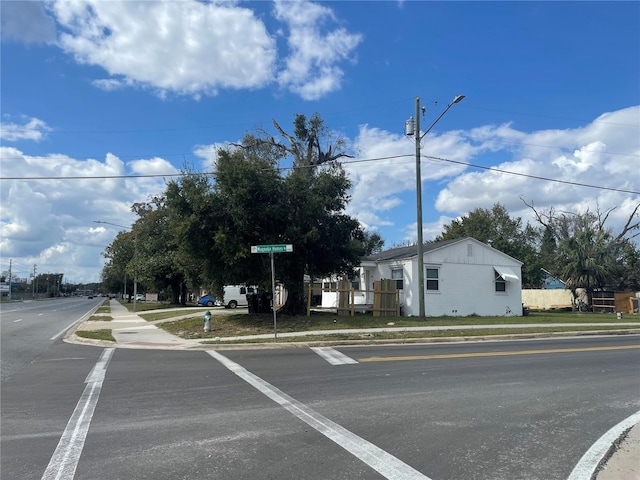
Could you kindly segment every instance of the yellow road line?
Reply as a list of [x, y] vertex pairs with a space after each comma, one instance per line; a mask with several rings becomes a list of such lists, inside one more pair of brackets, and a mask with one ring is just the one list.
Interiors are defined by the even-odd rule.
[[482, 357], [505, 356], [524, 355], [536, 355], [541, 354], [564, 353], [607, 351], [631, 349], [639, 349], [640, 345], [630, 345], [627, 346], [593, 347], [554, 349], [531, 350], [515, 351], [487, 352], [456, 354], [423, 355], [407, 356], [385, 357], [377, 357], [359, 358], [358, 362], [374, 362], [397, 361], [408, 361], [419, 360], [442, 359], [463, 358]]

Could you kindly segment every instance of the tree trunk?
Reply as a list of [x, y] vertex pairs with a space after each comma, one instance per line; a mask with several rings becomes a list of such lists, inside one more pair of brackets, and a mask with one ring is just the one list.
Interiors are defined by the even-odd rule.
[[307, 313], [304, 288], [304, 275], [301, 275], [299, 281], [293, 282], [285, 285], [287, 292], [287, 298], [285, 303], [279, 311], [281, 313], [291, 315], [300, 315], [305, 316]]
[[181, 282], [177, 279], [172, 279], [171, 284], [172, 300], [171, 304], [177, 305], [179, 304], [180, 294], [180, 290]]
[[307, 314], [305, 298], [303, 292], [293, 292], [289, 291], [286, 302], [283, 306], [279, 311], [279, 313], [291, 315], [297, 315], [304, 316]]

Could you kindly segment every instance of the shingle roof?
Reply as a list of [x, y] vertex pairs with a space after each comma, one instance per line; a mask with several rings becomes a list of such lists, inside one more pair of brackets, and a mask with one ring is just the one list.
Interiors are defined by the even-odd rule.
[[[376, 262], [383, 261], [409, 258], [417, 256], [417, 244], [415, 245], [394, 248], [364, 257], [360, 260], [365, 261], [372, 261]], [[455, 239], [453, 240], [448, 240], [435, 242], [425, 243], [423, 247], [423, 253], [425, 253], [445, 246], [450, 244], [459, 242], [466, 239]]]

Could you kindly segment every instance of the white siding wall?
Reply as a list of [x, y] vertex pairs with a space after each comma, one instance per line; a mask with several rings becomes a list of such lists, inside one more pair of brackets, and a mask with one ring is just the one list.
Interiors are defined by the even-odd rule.
[[[492, 316], [505, 315], [509, 311], [518, 316], [522, 315], [521, 272], [521, 263], [479, 242], [465, 241], [433, 251], [425, 253], [424, 267], [439, 267], [439, 292], [427, 291], [425, 295], [425, 315], [430, 316], [465, 316], [474, 314], [482, 316]], [[417, 266], [417, 258], [403, 261], [404, 276], [404, 291], [402, 297], [403, 315], [416, 317], [419, 313]], [[519, 277], [520, 281], [506, 283], [506, 292], [496, 292], [494, 266], [507, 266]], [[391, 278], [391, 266], [399, 263], [378, 265], [373, 279]]]
[[509, 312], [514, 315], [522, 315], [521, 294], [521, 282], [506, 282], [506, 292], [495, 292], [495, 276], [493, 265], [478, 265], [443, 263], [440, 267], [440, 288], [439, 292], [427, 291], [425, 303], [425, 315], [430, 316], [439, 316], [443, 315], [458, 316], [478, 315], [487, 316], [505, 315]]
[[[469, 240], [457, 243], [425, 254], [425, 268], [432, 266], [439, 267], [440, 285], [439, 292], [426, 291], [425, 314], [429, 316], [465, 316], [474, 314], [482, 316], [494, 316], [507, 314], [522, 315], [521, 284], [521, 263], [479, 242]], [[506, 292], [496, 292], [494, 266], [507, 266], [519, 277], [519, 281], [506, 281]], [[407, 310], [407, 314], [418, 315], [418, 301]], [[417, 296], [417, 280], [415, 292]]]
[[[425, 295], [425, 315], [430, 316], [466, 316], [470, 315], [497, 316], [509, 314], [522, 316], [521, 263], [502, 253], [474, 240], [466, 240], [424, 254], [424, 267], [439, 267], [439, 292], [427, 291]], [[404, 288], [400, 296], [404, 316], [415, 316], [419, 315], [417, 263], [417, 258], [378, 263], [375, 267], [360, 267], [361, 289], [373, 290], [373, 281], [392, 278], [391, 269], [402, 268]], [[519, 281], [506, 281], [506, 292], [496, 292], [494, 266], [508, 267], [518, 276]], [[335, 306], [337, 300], [333, 294], [323, 293], [323, 306]], [[372, 303], [372, 296], [368, 296], [366, 303]], [[425, 272], [425, 290], [427, 280]]]

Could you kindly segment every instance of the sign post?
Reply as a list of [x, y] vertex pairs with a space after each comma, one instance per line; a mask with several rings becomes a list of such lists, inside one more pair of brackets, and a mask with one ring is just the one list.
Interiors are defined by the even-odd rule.
[[272, 305], [274, 329], [274, 338], [277, 339], [277, 320], [275, 304], [275, 280], [274, 257], [274, 253], [289, 253], [293, 252], [293, 244], [280, 244], [278, 245], [259, 245], [251, 246], [251, 253], [269, 253], [270, 257], [272, 288]]

